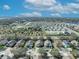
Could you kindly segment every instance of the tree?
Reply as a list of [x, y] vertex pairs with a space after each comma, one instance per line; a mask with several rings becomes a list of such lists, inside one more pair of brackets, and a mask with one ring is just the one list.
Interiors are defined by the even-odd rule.
[[59, 52], [58, 49], [53, 48], [50, 53], [52, 55], [56, 58], [61, 59], [62, 57]]
[[40, 55], [45, 55], [46, 54], [46, 50], [42, 48], [39, 48], [38, 51], [38, 53], [42, 54]]
[[27, 48], [15, 48], [12, 50], [11, 51], [14, 55], [16, 58], [21, 57], [26, 55]]
[[50, 53], [52, 54], [50, 55], [58, 56], [59, 54], [59, 53], [58, 49], [53, 48]]
[[73, 49], [71, 53], [72, 53], [75, 58], [77, 58], [77, 54], [79, 54], [77, 50], [75, 49]]
[[78, 37], [76, 39], [79, 43], [79, 37]]

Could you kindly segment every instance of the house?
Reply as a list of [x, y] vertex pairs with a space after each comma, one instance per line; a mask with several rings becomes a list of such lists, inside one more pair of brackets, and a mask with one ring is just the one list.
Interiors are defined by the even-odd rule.
[[27, 41], [24, 47], [26, 47], [30, 49], [32, 49], [34, 46], [34, 42], [32, 40], [28, 40], [30, 41]]
[[44, 44], [43, 40], [37, 40], [35, 44], [36, 47], [43, 47], [44, 45]]
[[52, 48], [52, 42], [50, 40], [46, 40], [44, 43], [44, 47], [48, 48]]

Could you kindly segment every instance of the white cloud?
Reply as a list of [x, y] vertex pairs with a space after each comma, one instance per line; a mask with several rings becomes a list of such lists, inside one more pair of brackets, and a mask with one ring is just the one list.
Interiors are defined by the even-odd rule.
[[[39, 10], [45, 10], [54, 5], [54, 4], [56, 4], [56, 0], [25, 0], [25, 5], [24, 6], [25, 8], [29, 8], [29, 9], [39, 9]], [[29, 3], [29, 4], [28, 3]], [[28, 5], [27, 5], [28, 4]]]
[[29, 8], [32, 9], [45, 11], [46, 10], [51, 12], [60, 13], [67, 13], [65, 14], [73, 13], [77, 13], [78, 10], [79, 12], [79, 3], [71, 2], [73, 3], [68, 3], [65, 5], [63, 5], [55, 0], [25, 0], [27, 4], [28, 1], [29, 5], [25, 5], [25, 8]]
[[41, 17], [43, 15], [41, 13], [37, 12], [33, 12], [31, 13], [25, 13], [19, 14], [22, 16], [33, 17]]
[[61, 14], [57, 13], [53, 13], [52, 15], [51, 13], [51, 16], [56, 17], [62, 17]]
[[75, 12], [79, 11], [79, 5], [78, 7], [79, 4], [77, 3], [78, 4], [74, 3], [69, 3], [66, 5], [59, 4], [49, 8], [49, 10], [54, 12], [61, 13], [67, 13], [65, 14], [72, 13], [77, 13]]
[[50, 6], [54, 4], [55, 3], [57, 2], [54, 0], [24, 0], [27, 2], [33, 4], [37, 6]]
[[73, 14], [79, 14], [79, 12], [77, 11], [72, 11]]
[[0, 18], [0, 20], [2, 19], [6, 19], [4, 18]]
[[3, 9], [8, 10], [10, 10], [10, 6], [8, 5], [3, 5]]

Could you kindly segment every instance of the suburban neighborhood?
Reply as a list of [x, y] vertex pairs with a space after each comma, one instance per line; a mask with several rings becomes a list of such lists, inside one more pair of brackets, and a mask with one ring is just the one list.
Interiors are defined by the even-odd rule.
[[0, 25], [0, 58], [3, 59], [79, 59], [79, 32], [75, 30], [77, 29], [74, 28], [79, 28], [79, 25], [69, 23], [61, 22], [60, 23], [54, 22], [32, 22], [24, 21], [23, 23], [21, 22], [17, 22], [7, 25]]

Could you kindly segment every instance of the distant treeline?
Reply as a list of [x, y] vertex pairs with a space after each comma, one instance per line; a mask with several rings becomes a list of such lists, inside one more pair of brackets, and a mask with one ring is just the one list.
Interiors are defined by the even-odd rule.
[[32, 21], [32, 22], [39, 21], [43, 21], [52, 22], [50, 21], [55, 22], [79, 22], [79, 18], [64, 18], [56, 17], [58, 18], [50, 17], [9, 17], [11, 18], [0, 19], [0, 26], [2, 24], [7, 25], [13, 23], [17, 21], [19, 22]]

